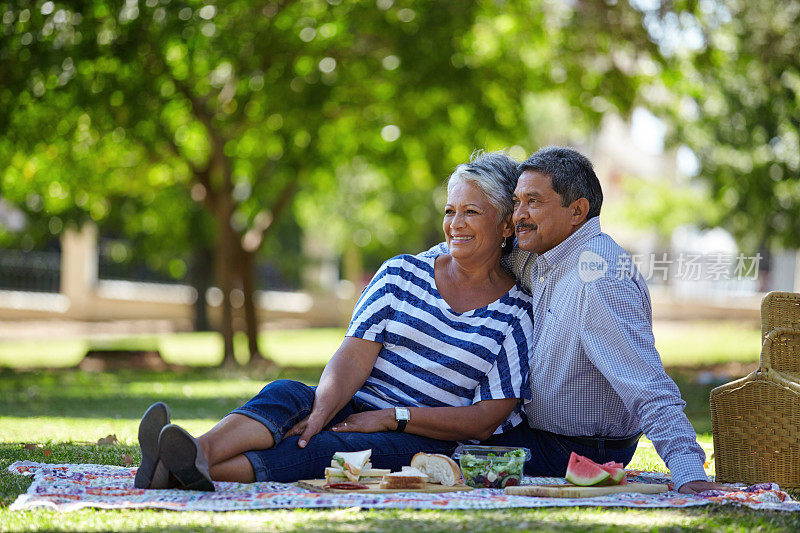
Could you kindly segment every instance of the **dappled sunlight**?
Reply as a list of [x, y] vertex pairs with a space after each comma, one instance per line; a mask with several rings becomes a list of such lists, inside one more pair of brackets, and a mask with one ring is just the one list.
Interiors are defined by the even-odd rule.
[[[184, 333], [127, 335], [96, 335], [55, 338], [35, 338], [19, 340], [0, 340], [0, 367], [19, 368], [68, 368], [77, 366], [89, 350], [96, 350], [106, 352], [157, 352], [167, 364], [195, 367], [217, 367], [222, 361], [222, 336], [215, 332], [188, 332]], [[280, 366], [310, 367], [324, 366], [342, 342], [345, 330], [341, 328], [314, 328], [308, 329], [269, 330], [259, 333], [259, 347], [264, 357]], [[237, 358], [244, 362], [248, 359], [247, 339], [244, 334], [238, 333], [233, 340]]]
[[[54, 446], [64, 443], [95, 443], [101, 438], [111, 435], [115, 435], [119, 443], [138, 447], [137, 435], [140, 418], [108, 418], [33, 416], [23, 417], [0, 416], [0, 442], [6, 443], [17, 442], [23, 435], [27, 442], [50, 443]], [[176, 418], [172, 420], [194, 435], [199, 435], [207, 431], [231, 410], [222, 408], [217, 417], [197, 418]]]

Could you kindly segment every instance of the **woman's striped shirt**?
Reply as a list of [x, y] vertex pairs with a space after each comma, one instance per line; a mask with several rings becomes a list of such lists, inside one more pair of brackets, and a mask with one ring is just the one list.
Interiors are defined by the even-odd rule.
[[[382, 347], [372, 372], [355, 396], [379, 409], [397, 406], [420, 407], [467, 406], [483, 400], [514, 398], [529, 399], [528, 364], [532, 335], [531, 299], [516, 285], [504, 295], [487, 306], [462, 313], [453, 311], [438, 292], [434, 277], [434, 257], [400, 255], [385, 262], [362, 294], [356, 306], [346, 335], [382, 343]], [[518, 406], [509, 418], [495, 433], [507, 431], [524, 420], [524, 411]]]

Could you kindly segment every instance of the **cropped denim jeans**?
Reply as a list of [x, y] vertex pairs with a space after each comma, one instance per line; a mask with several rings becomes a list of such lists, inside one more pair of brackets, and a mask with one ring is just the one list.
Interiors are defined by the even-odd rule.
[[374, 468], [386, 468], [396, 471], [409, 464], [415, 453], [422, 452], [451, 455], [457, 445], [456, 442], [439, 440], [401, 432], [378, 432], [372, 433], [334, 432], [327, 429], [354, 413], [375, 410], [373, 406], [354, 398], [334, 416], [328, 426], [311, 438], [304, 449], [297, 445], [300, 436], [283, 437], [298, 422], [310, 414], [313, 405], [315, 389], [300, 382], [288, 380], [278, 380], [267, 385], [253, 398], [232, 413], [247, 416], [263, 424], [273, 436], [275, 444], [271, 449], [249, 451], [244, 454], [252, 464], [256, 481], [292, 482], [302, 479], [315, 479], [324, 477], [325, 468], [329, 466], [334, 453], [372, 449], [371, 461]]

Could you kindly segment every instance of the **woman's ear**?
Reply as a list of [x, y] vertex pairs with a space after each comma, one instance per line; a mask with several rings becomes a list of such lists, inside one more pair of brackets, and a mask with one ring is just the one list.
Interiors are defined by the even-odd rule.
[[503, 223], [502, 232], [503, 237], [506, 238], [514, 234], [514, 227], [511, 215], [509, 215]]

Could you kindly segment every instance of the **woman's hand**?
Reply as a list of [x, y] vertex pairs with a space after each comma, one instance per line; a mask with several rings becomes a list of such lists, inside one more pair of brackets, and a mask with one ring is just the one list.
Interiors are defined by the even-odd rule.
[[343, 421], [331, 427], [331, 430], [337, 432], [353, 432], [368, 433], [386, 431], [394, 431], [397, 427], [397, 423], [393, 409], [381, 409], [379, 410], [367, 411], [350, 415]]
[[284, 438], [296, 435], [301, 435], [298, 441], [298, 445], [301, 449], [305, 447], [310, 439], [312, 437], [321, 431], [325, 423], [324, 417], [323, 417], [313, 411], [310, 415], [306, 417], [293, 426], [284, 436]]
[[314, 402], [311, 413], [288, 431], [285, 436], [299, 435], [298, 446], [304, 449], [311, 438], [323, 429], [339, 410], [345, 406], [370, 374], [382, 345], [377, 342], [347, 336], [326, 366], [316, 389]]

